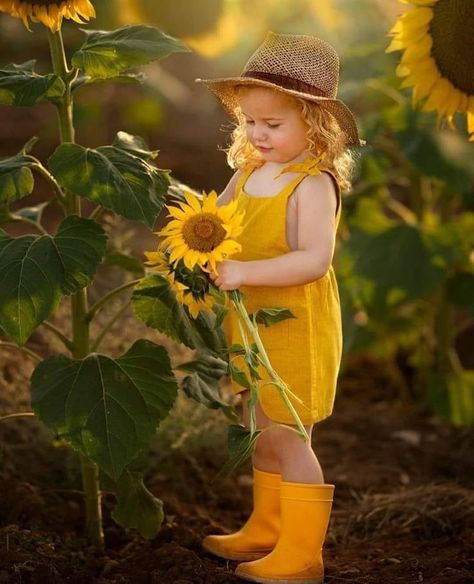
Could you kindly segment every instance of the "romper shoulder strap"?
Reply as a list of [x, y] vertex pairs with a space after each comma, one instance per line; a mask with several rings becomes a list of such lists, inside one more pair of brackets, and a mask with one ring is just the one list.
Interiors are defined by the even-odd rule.
[[244, 186], [251, 173], [258, 167], [252, 164], [249, 164], [243, 168], [236, 183], [234, 194], [233, 198], [236, 198]]
[[288, 195], [292, 192], [301, 181], [307, 176], [316, 176], [324, 172], [328, 173], [333, 180], [336, 192], [337, 203], [336, 210], [336, 217], [341, 210], [341, 191], [337, 180], [333, 172], [326, 168], [324, 168], [322, 162], [326, 156], [323, 152], [319, 157], [309, 157], [301, 163], [290, 164], [283, 168], [275, 178], [286, 172], [301, 173], [294, 180], [289, 183], [285, 189]]

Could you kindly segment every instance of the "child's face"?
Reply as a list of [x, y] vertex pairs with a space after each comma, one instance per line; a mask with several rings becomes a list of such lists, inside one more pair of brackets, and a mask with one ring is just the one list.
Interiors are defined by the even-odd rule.
[[294, 159], [308, 147], [307, 134], [308, 128], [295, 101], [291, 97], [274, 90], [260, 87], [240, 87], [237, 94], [240, 106], [246, 122], [246, 131], [249, 142], [260, 152], [263, 161], [283, 163]]

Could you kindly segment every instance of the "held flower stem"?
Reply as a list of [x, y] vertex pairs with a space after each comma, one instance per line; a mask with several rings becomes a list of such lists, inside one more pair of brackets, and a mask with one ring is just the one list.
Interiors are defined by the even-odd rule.
[[237, 290], [231, 290], [229, 295], [235, 306], [239, 316], [245, 323], [252, 335], [259, 351], [259, 356], [263, 365], [272, 380], [266, 383], [274, 384], [280, 395], [295, 421], [295, 423], [301, 435], [305, 441], [309, 441], [309, 437], [304, 426], [288, 396], [288, 393], [297, 400], [301, 402], [289, 389], [286, 383], [284, 382], [273, 368], [270, 362], [264, 346], [259, 335], [257, 325], [252, 322], [241, 299], [240, 294]]
[[[73, 122], [73, 102], [71, 88], [71, 75], [68, 68], [61, 30], [54, 33], [48, 30], [50, 50], [54, 73], [60, 77], [65, 85], [66, 89], [64, 94], [57, 104], [57, 109], [61, 143], [74, 141], [75, 134]], [[86, 515], [86, 525], [88, 537], [91, 543], [102, 548], [104, 544], [104, 537], [102, 525], [101, 497], [98, 466], [81, 453], [81, 474], [85, 493]], [[87, 298], [87, 289], [84, 288], [71, 296], [72, 327], [73, 331], [72, 348], [72, 356], [76, 359], [84, 359], [90, 352], [90, 340], [89, 323], [86, 317], [88, 311]], [[66, 191], [65, 208], [66, 215], [76, 215], [81, 216], [81, 205], [80, 198], [72, 193]]]

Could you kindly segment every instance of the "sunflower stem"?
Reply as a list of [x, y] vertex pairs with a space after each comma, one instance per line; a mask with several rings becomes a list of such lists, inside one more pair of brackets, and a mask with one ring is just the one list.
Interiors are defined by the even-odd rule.
[[239, 316], [243, 321], [251, 333], [259, 351], [261, 362], [271, 379], [270, 383], [274, 384], [293, 418], [301, 436], [305, 441], [309, 441], [309, 437], [305, 428], [299, 416], [289, 398], [287, 392], [288, 388], [286, 384], [280, 377], [274, 369], [271, 364], [259, 334], [257, 325], [252, 322], [245, 307], [240, 299], [240, 295], [234, 294], [237, 291], [230, 291], [229, 294], [232, 301], [236, 307]]
[[[57, 32], [48, 31], [49, 44], [54, 73], [64, 81], [66, 89], [64, 94], [57, 104], [60, 139], [61, 143], [69, 142], [73, 144], [75, 137], [75, 132], [73, 120], [73, 102], [69, 72], [61, 30]], [[80, 454], [82, 480], [85, 494], [86, 518], [86, 526], [87, 534], [91, 544], [101, 547], [105, 546], [102, 522], [101, 497], [98, 466], [83, 454]], [[89, 321], [85, 318], [88, 311], [86, 287], [71, 296], [72, 328], [73, 332], [72, 345], [72, 355], [74, 359], [84, 359], [90, 352], [90, 338]], [[65, 191], [65, 207], [66, 215], [76, 215], [81, 216], [81, 205], [80, 198], [73, 193]]]
[[114, 296], [129, 288], [134, 286], [142, 280], [136, 279], [129, 282], [127, 282], [114, 289], [99, 299], [90, 309], [84, 317], [87, 322], [90, 322], [93, 318], [96, 312]]

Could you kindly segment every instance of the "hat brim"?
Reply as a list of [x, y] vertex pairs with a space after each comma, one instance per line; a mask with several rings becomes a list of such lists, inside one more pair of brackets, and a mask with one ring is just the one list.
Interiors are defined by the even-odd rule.
[[282, 87], [274, 83], [268, 81], [246, 77], [227, 77], [229, 78], [206, 79], [196, 79], [195, 82], [204, 84], [209, 90], [213, 92], [222, 104], [225, 110], [233, 117], [237, 119], [236, 110], [239, 106], [235, 91], [235, 87], [239, 85], [256, 86], [267, 87], [293, 96], [302, 98], [309, 101], [316, 102], [329, 111], [336, 120], [341, 130], [346, 135], [346, 144], [352, 146], [364, 146], [366, 142], [360, 139], [356, 122], [351, 110], [341, 100], [330, 98], [322, 97], [295, 90]]

